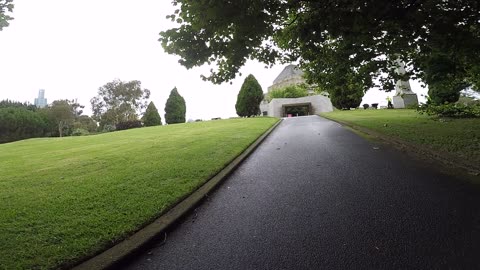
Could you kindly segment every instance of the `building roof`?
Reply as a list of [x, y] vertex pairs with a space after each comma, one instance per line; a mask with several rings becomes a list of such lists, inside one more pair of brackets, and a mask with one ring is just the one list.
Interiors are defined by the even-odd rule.
[[296, 65], [291, 64], [284, 68], [284, 69], [278, 76], [275, 80], [274, 79], [273, 85], [275, 85], [284, 81], [292, 79], [292, 78], [303, 77], [303, 71], [299, 69]]

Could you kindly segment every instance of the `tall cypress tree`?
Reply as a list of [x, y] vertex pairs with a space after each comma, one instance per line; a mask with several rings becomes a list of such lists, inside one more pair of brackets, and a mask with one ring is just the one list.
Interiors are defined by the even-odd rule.
[[246, 78], [237, 97], [237, 101], [235, 106], [237, 114], [242, 117], [249, 117], [261, 114], [260, 113], [260, 104], [264, 97], [262, 89], [260, 85], [254, 76], [250, 74]]
[[165, 120], [167, 124], [184, 123], [185, 123], [186, 107], [185, 101], [183, 97], [179, 94], [176, 87], [171, 91], [169, 98], [167, 100], [165, 107]]
[[145, 126], [155, 126], [162, 125], [161, 118], [156, 107], [153, 102], [150, 102], [143, 117], [143, 121]]

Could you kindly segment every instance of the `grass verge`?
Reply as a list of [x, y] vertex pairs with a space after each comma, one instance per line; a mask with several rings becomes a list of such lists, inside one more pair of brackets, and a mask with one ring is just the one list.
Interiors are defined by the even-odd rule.
[[418, 114], [415, 110], [355, 110], [351, 111], [336, 111], [329, 113], [324, 113], [320, 115], [334, 120], [338, 120], [369, 129], [391, 137], [396, 138], [418, 145], [425, 146], [432, 150], [450, 154], [456, 157], [466, 160], [474, 164], [480, 164], [480, 119], [440, 119]]
[[50, 138], [34, 139], [0, 145], [0, 244], [0, 268], [11, 269], [49, 269], [69, 266], [118, 242], [159, 216], [214, 175], [237, 156], [278, 120], [273, 118], [256, 118], [215, 121], [137, 129], [85, 137]]

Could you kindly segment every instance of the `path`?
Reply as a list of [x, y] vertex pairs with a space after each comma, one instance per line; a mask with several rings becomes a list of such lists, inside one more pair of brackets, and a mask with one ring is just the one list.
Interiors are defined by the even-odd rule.
[[394, 150], [380, 148], [335, 123], [316, 116], [286, 119], [216, 192], [167, 236], [165, 243], [160, 242], [130, 263], [125, 269], [397, 269], [480, 268], [480, 188], [420, 166]]

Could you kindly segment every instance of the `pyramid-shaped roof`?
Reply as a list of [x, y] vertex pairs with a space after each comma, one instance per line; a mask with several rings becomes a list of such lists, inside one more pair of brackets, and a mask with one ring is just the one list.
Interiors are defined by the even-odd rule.
[[273, 84], [275, 85], [287, 80], [289, 80], [293, 78], [303, 77], [303, 71], [299, 69], [296, 65], [291, 64], [284, 68], [284, 69], [278, 76], [274, 81]]

